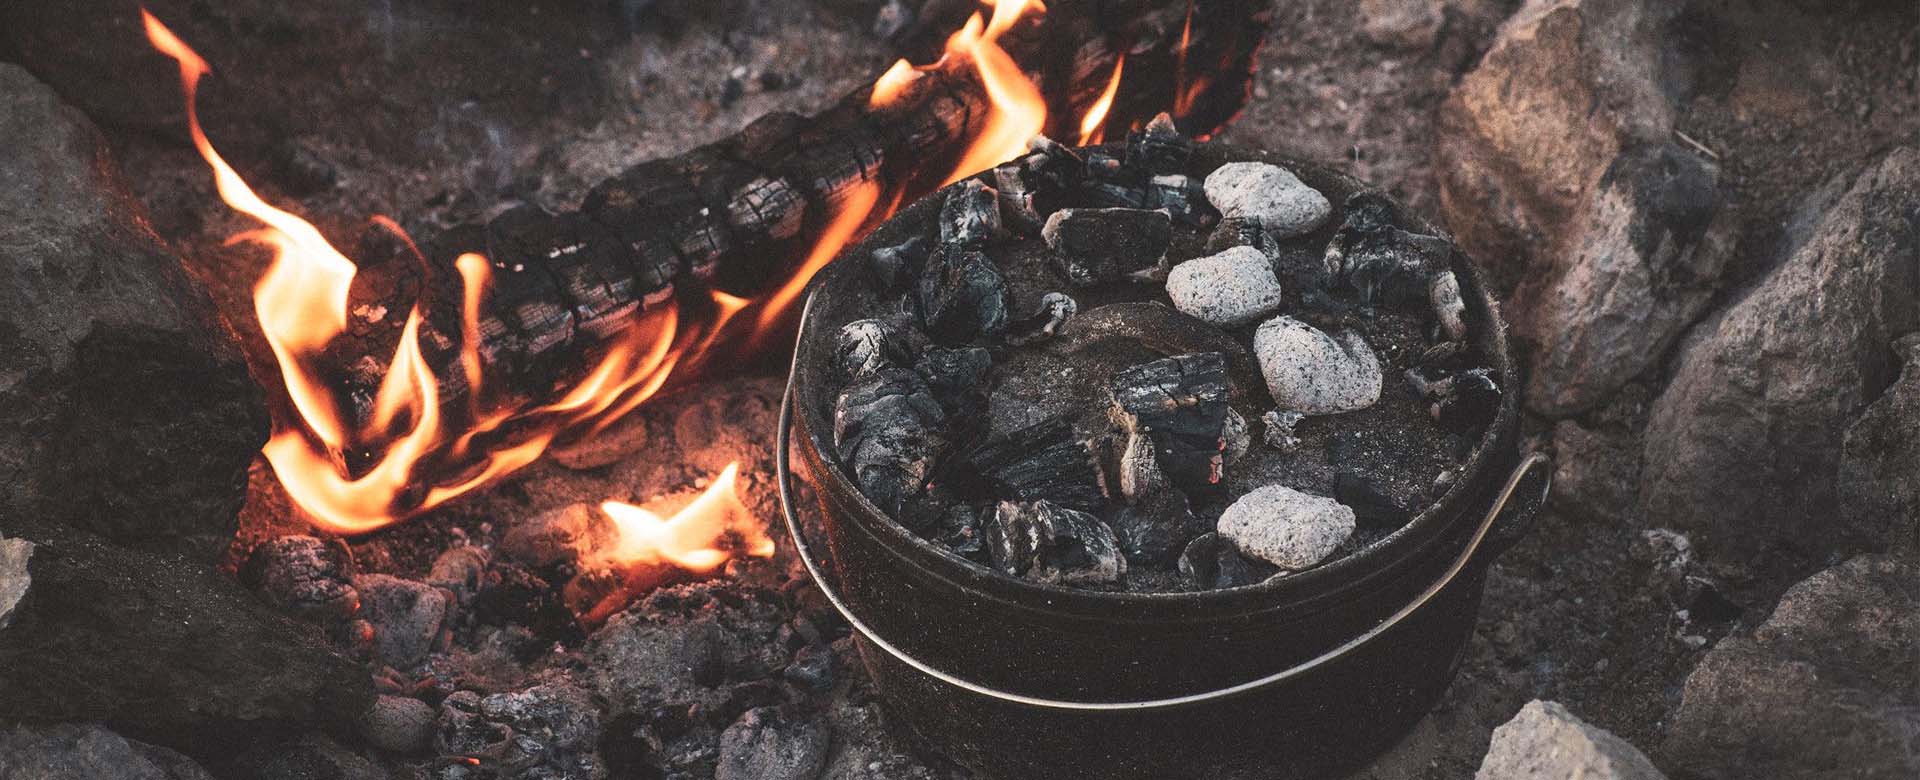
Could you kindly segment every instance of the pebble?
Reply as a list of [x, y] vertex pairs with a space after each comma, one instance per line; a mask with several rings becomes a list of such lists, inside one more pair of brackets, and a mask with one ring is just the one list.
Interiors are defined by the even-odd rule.
[[1169, 274], [1166, 285], [1168, 294], [1177, 309], [1218, 327], [1229, 328], [1250, 324], [1276, 312], [1283, 303], [1282, 287], [1275, 274], [1270, 259], [1258, 249], [1240, 245], [1212, 255], [1179, 263]]
[[1267, 561], [1289, 570], [1301, 570], [1321, 562], [1353, 533], [1356, 523], [1355, 512], [1333, 499], [1301, 492], [1279, 485], [1269, 485], [1244, 495], [1225, 510], [1218, 520], [1217, 531], [1232, 542], [1244, 554]]
[[1324, 195], [1301, 181], [1290, 171], [1270, 164], [1254, 162], [1238, 162], [1222, 165], [1205, 179], [1204, 194], [1225, 219], [1251, 219], [1278, 239], [1291, 238], [1310, 232], [1323, 224], [1332, 214], [1331, 204]]
[[414, 698], [389, 695], [379, 695], [369, 710], [362, 716], [360, 724], [363, 735], [369, 742], [383, 750], [400, 754], [415, 754], [425, 749], [434, 736], [438, 715], [431, 705]]
[[1254, 335], [1254, 351], [1273, 399], [1279, 408], [1308, 415], [1334, 414], [1367, 408], [1379, 400], [1383, 382], [1382, 368], [1376, 355], [1357, 332], [1346, 328], [1333, 336], [1291, 317], [1281, 316], [1262, 324]]

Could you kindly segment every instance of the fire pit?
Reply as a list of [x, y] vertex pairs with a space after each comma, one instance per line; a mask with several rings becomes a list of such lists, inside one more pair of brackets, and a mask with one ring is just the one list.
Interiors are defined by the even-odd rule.
[[[890, 703], [918, 735], [969, 767], [995, 777], [1066, 775], [1107, 777], [1268, 776], [1280, 766], [1291, 776], [1318, 777], [1364, 760], [1398, 739], [1430, 707], [1447, 683], [1478, 608], [1483, 570], [1526, 526], [1541, 494], [1544, 458], [1517, 458], [1517, 401], [1509, 392], [1444, 491], [1403, 526], [1331, 562], [1254, 584], [1193, 593], [1099, 592], [1013, 577], [911, 531], [893, 516], [910, 509], [898, 496], [850, 479], [834, 421], [847, 360], [841, 334], [846, 325], [886, 309], [865, 259], [878, 250], [882, 269], [891, 252], [915, 237], [952, 231], [952, 209], [980, 185], [963, 183], [905, 209], [821, 274], [807, 306], [782, 420], [798, 429], [799, 472], [814, 486], [824, 525], [810, 538], [787, 503], [793, 535], [810, 570], [858, 632], [863, 659]], [[1497, 311], [1476, 268], [1455, 253], [1451, 266], [1472, 332], [1441, 326], [1489, 357], [1498, 386], [1514, 387], [1515, 373]], [[1227, 162], [1278, 164], [1338, 204], [1364, 188], [1352, 178], [1283, 155], [1221, 145], [1196, 147], [1184, 173], [1197, 180]], [[1432, 233], [1426, 221], [1412, 218], [1407, 230]]]

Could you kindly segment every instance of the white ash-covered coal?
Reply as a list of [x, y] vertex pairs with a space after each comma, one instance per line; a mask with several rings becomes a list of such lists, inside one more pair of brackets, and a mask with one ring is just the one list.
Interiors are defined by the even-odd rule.
[[1392, 533], [1444, 493], [1500, 408], [1506, 389], [1475, 341], [1454, 268], [1463, 261], [1447, 238], [1420, 230], [1390, 198], [1336, 177], [1302, 176], [1287, 166], [1199, 151], [1164, 114], [1119, 144], [1074, 150], [1040, 137], [1028, 155], [947, 190], [935, 217], [901, 242], [873, 249], [863, 281], [883, 306], [839, 330], [834, 353], [842, 386], [833, 410], [835, 453], [847, 473], [882, 511], [961, 556], [1032, 582], [1147, 592], [1235, 587], [1324, 564]]

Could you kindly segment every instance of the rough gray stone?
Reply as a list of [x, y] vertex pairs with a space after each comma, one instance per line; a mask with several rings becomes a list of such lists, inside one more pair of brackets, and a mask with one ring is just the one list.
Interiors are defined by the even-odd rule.
[[1413, 51], [1422, 51], [1432, 48], [1445, 21], [1444, 12], [1445, 3], [1441, 0], [1361, 0], [1359, 7], [1362, 19], [1361, 30], [1375, 44]]
[[590, 694], [563, 678], [555, 678], [520, 691], [482, 696], [472, 691], [457, 691], [442, 702], [435, 748], [442, 756], [488, 756], [503, 765], [520, 768], [517, 777], [600, 778], [606, 773], [597, 749], [602, 733], [599, 710]]
[[812, 780], [818, 777], [826, 762], [830, 735], [820, 721], [791, 710], [773, 707], [761, 707], [747, 711], [720, 736], [720, 754], [714, 780]]
[[1572, 420], [1563, 420], [1553, 428], [1553, 447], [1555, 454], [1555, 472], [1551, 501], [1554, 506], [1581, 516], [1616, 523], [1625, 523], [1636, 507], [1641, 451], [1640, 441], [1627, 432], [1602, 429], [1590, 429]]
[[422, 701], [409, 697], [380, 695], [360, 721], [361, 732], [370, 743], [384, 750], [402, 754], [413, 754], [424, 750], [434, 737], [437, 718], [436, 709]]
[[1794, 780], [1837, 778], [1910, 778], [1920, 774], [1920, 747], [1911, 738], [1920, 724], [1920, 565], [1892, 555], [1861, 556], [1819, 573], [1786, 591], [1770, 618], [1748, 637], [1728, 637], [1707, 654], [1688, 678], [1661, 756], [1688, 776], [1716, 780], [1761, 777]]
[[35, 545], [24, 539], [0, 539], [0, 629], [4, 629], [11, 625], [16, 609], [31, 587], [31, 574], [29, 570], [29, 563]]
[[590, 504], [578, 503], [549, 510], [520, 521], [508, 529], [498, 546], [499, 551], [507, 557], [529, 566], [538, 567], [575, 559], [585, 552], [601, 548], [611, 542], [617, 531], [611, 521]]
[[1914, 219], [1913, 204], [1920, 201], [1920, 149], [1901, 147], [1850, 181], [1843, 178], [1814, 198], [1790, 230], [1794, 241], [1788, 258], [1720, 314], [1699, 327], [1680, 356], [1674, 378], [1653, 406], [1647, 427], [1641, 503], [1653, 524], [1687, 532], [1711, 570], [1737, 583], [1755, 583], [1808, 570], [1849, 543], [1824, 520], [1834, 513], [1836, 476], [1846, 426], [1895, 379], [1898, 365], [1890, 345], [1894, 336], [1920, 327], [1920, 219]]
[[293, 730], [308, 730], [323, 722], [347, 723], [367, 708], [373, 696], [364, 666], [346, 659], [327, 646], [314, 627], [280, 614], [241, 588], [233, 578], [185, 557], [124, 548], [77, 529], [41, 519], [8, 520], [8, 530], [36, 543], [28, 564], [33, 590], [15, 609], [13, 625], [0, 633], [0, 719], [91, 721], [194, 751], [228, 751], [257, 738]]
[[170, 750], [127, 739], [100, 726], [88, 724], [19, 724], [0, 732], [0, 780], [207, 780], [212, 776], [190, 759]]
[[1254, 351], [1274, 403], [1281, 409], [1311, 415], [1333, 414], [1367, 408], [1379, 399], [1384, 378], [1378, 358], [1360, 334], [1347, 328], [1332, 336], [1308, 324], [1284, 315], [1263, 323], [1254, 335]]
[[214, 322], [210, 303], [150, 230], [95, 128], [19, 67], [0, 63], [0, 136], [10, 140], [0, 150], [0, 484], [0, 514], [39, 514], [126, 541], [184, 551], [208, 560], [225, 550], [244, 494], [247, 468], [266, 439], [267, 421], [260, 392], [231, 350], [230, 335]]
[[1353, 510], [1328, 497], [1312, 495], [1277, 484], [1254, 490], [1242, 496], [1222, 513], [1217, 524], [1217, 533], [1233, 542], [1241, 552], [1290, 570], [1301, 570], [1319, 563], [1340, 546], [1355, 530], [1356, 518]]
[[1524, 706], [1514, 718], [1494, 731], [1491, 744], [1482, 764], [1475, 776], [1477, 780], [1665, 780], [1644, 754], [1612, 733], [1581, 721], [1558, 702], [1535, 700]]
[[424, 661], [438, 639], [442, 626], [448, 615], [449, 604], [446, 593], [427, 584], [383, 574], [367, 574], [355, 578], [353, 582], [361, 597], [361, 617], [374, 626], [373, 655], [375, 661], [399, 669], [410, 668]]
[[1222, 165], [1209, 174], [1204, 183], [1204, 191], [1210, 203], [1227, 219], [1246, 219], [1258, 224], [1274, 238], [1283, 239], [1311, 232], [1325, 222], [1332, 212], [1331, 204], [1323, 194], [1302, 182], [1290, 171], [1272, 164], [1253, 162], [1238, 162]]
[[1275, 275], [1271, 260], [1257, 248], [1242, 246], [1227, 249], [1217, 254], [1185, 261], [1174, 267], [1168, 276], [1166, 284], [1167, 293], [1177, 309], [1216, 326], [1231, 328], [1256, 322], [1277, 311], [1283, 303], [1282, 287]]
[[1838, 486], [1840, 502], [1841, 532], [1859, 541], [1864, 549], [1886, 546], [1920, 550], [1920, 333], [1902, 338], [1895, 347], [1905, 360], [1900, 380], [1872, 403], [1847, 431], [1843, 443]]

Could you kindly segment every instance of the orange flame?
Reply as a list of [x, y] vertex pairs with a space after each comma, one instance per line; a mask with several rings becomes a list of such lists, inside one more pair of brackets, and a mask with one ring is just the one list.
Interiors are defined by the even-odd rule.
[[1103, 126], [1121, 83], [1125, 59], [1122, 53], [1116, 60], [1112, 75], [1102, 94], [1088, 110], [1081, 123], [1079, 144], [1083, 146], [1101, 143], [1103, 139]]
[[776, 545], [757, 518], [740, 502], [735, 489], [739, 464], [732, 463], [692, 502], [666, 519], [647, 509], [618, 501], [605, 501], [600, 508], [614, 523], [618, 534], [611, 546], [595, 552], [602, 563], [615, 566], [670, 564], [699, 574], [714, 570], [732, 556], [719, 546], [728, 535], [737, 535], [745, 555], [770, 558]]
[[[349, 424], [340, 395], [321, 375], [325, 350], [348, 331], [349, 293], [357, 268], [310, 223], [263, 200], [215, 150], [197, 115], [197, 86], [210, 69], [205, 61], [144, 8], [142, 18], [150, 44], [178, 62], [192, 143], [213, 173], [220, 199], [263, 225], [233, 238], [270, 249], [272, 261], [254, 289], [255, 315], [279, 369], [287, 402], [275, 405], [274, 433], [262, 451], [291, 498], [319, 528], [342, 534], [366, 533], [441, 503], [536, 460], [560, 435], [593, 435], [658, 393], [674, 372], [702, 364], [715, 344], [733, 335], [746, 335], [750, 346], [781, 325], [812, 276], [866, 229], [889, 216], [907, 193], [868, 181], [839, 197], [822, 234], [792, 278], [757, 302], [713, 291], [709, 302], [670, 301], [639, 316], [586, 374], [557, 401], [538, 405], [489, 398], [479, 344], [491, 271], [486, 256], [467, 251], [452, 262], [462, 281], [459, 369], [467, 394], [467, 415], [449, 420], [440, 400], [443, 377], [436, 377], [419, 341], [426, 315], [418, 303], [410, 312], [364, 424]], [[901, 60], [876, 80], [868, 101], [882, 107], [900, 99], [930, 70], [973, 68], [989, 100], [989, 110], [945, 181], [952, 182], [1024, 153], [1028, 141], [1047, 124], [1047, 107], [1041, 93], [997, 41], [1023, 19], [1046, 11], [1038, 0], [996, 0], [987, 20], [977, 13], [948, 40], [942, 60], [919, 69]], [[718, 565], [708, 547], [692, 542], [715, 527], [748, 538], [750, 555], [772, 550], [763, 530], [742, 512], [714, 510], [731, 491], [732, 467], [701, 502], [668, 520], [647, 520], [643, 510], [611, 502], [605, 509], [647, 553], [623, 543], [620, 554], [704, 571]], [[1078, 126], [1098, 129], [1120, 81], [1118, 65], [1105, 95]], [[395, 222], [376, 216], [375, 221], [405, 239]]]

